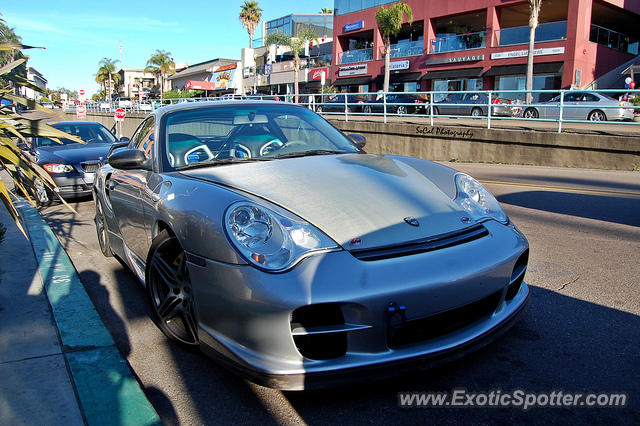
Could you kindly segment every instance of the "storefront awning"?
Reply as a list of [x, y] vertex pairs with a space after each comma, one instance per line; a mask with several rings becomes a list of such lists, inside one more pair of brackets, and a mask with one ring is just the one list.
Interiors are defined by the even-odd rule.
[[363, 77], [343, 78], [339, 78], [334, 81], [333, 85], [337, 86], [360, 85], [369, 84], [373, 81], [371, 76], [365, 76]]
[[215, 83], [211, 82], [201, 81], [197, 81], [189, 80], [185, 85], [185, 89], [204, 90], [215, 90], [216, 86]]
[[[421, 72], [413, 72], [409, 73], [404, 73], [390, 74], [390, 83], [415, 82], [420, 81], [422, 74]], [[384, 79], [384, 75], [380, 75], [374, 79], [374, 82], [378, 84], [383, 84]]]
[[[527, 64], [519, 64], [517, 65], [494, 66], [484, 75], [487, 76], [519, 75], [526, 74]], [[549, 63], [534, 63], [533, 70], [534, 74], [551, 73], [558, 73], [562, 72], [563, 66], [563, 62], [551, 62]]]
[[481, 77], [483, 68], [481, 66], [476, 68], [469, 68], [446, 70], [428, 71], [421, 79], [439, 79], [462, 78], [468, 78]]

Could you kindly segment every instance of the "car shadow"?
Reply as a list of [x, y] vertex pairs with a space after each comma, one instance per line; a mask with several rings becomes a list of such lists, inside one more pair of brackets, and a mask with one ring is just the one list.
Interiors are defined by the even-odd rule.
[[497, 196], [498, 202], [538, 210], [586, 218], [633, 226], [640, 227], [640, 198], [628, 198], [557, 191], [537, 191], [533, 190], [505, 194]]

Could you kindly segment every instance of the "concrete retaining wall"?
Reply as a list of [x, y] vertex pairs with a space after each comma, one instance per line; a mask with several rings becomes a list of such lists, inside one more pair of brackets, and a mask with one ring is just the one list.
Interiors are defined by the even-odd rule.
[[[366, 151], [372, 153], [403, 155], [438, 161], [450, 161], [498, 163], [625, 170], [632, 170], [640, 168], [640, 137], [575, 134], [547, 132], [444, 126], [429, 126], [413, 124], [330, 120], [338, 128], [346, 133], [360, 133], [367, 138]], [[123, 124], [123, 135], [130, 137], [146, 115], [129, 113]], [[88, 113], [87, 120], [97, 121], [111, 128], [114, 122], [112, 114]], [[70, 120], [76, 119], [74, 114], [67, 114]]]

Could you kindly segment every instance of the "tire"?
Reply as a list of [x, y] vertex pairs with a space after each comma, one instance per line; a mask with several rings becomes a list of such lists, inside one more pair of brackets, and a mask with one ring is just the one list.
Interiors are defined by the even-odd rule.
[[186, 264], [186, 255], [176, 237], [164, 229], [153, 240], [147, 261], [146, 286], [156, 324], [167, 338], [184, 346], [193, 348], [199, 344], [197, 319], [195, 313], [192, 288]]
[[483, 115], [481, 109], [477, 107], [476, 107], [472, 109], [471, 114], [472, 117], [479, 117]]
[[316, 112], [318, 113], [322, 113], [323, 112], [322, 107], [323, 106], [317, 106], [316, 108]]
[[94, 195], [96, 211], [94, 221], [96, 228], [97, 237], [102, 254], [106, 257], [112, 257], [113, 255], [111, 249], [109, 237], [108, 228], [104, 214], [104, 210], [101, 202], [98, 200], [97, 195]]
[[33, 180], [33, 197], [39, 207], [46, 207], [52, 204], [52, 195], [43, 182], [40, 177], [35, 177]]
[[396, 114], [401, 115], [405, 115], [407, 114], [407, 110], [406, 106], [402, 105], [401, 105], [396, 108]]
[[525, 118], [531, 118], [536, 119], [540, 116], [539, 115], [538, 111], [534, 108], [528, 108], [524, 111], [523, 116]]
[[363, 112], [366, 114], [370, 114], [372, 113], [372, 109], [371, 106], [367, 105], [365, 107], [364, 105]]
[[599, 110], [594, 110], [589, 113], [587, 119], [590, 121], [607, 121], [607, 119], [606, 115], [603, 111]]
[[434, 107], [432, 108], [433, 114], [434, 115], [436, 116], [439, 115], [439, 111], [437, 107]]

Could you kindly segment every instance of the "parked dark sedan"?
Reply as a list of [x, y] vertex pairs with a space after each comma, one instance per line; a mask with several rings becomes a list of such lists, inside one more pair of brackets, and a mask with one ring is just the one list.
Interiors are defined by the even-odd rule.
[[[58, 139], [59, 142], [51, 138], [41, 137], [33, 138], [30, 146], [23, 147], [32, 158], [51, 175], [57, 186], [58, 193], [65, 198], [69, 197], [90, 195], [93, 184], [95, 173], [99, 166], [100, 159], [106, 159], [108, 152], [117, 139], [106, 127], [97, 122], [77, 121], [69, 121], [50, 124], [50, 126], [82, 139], [87, 144], [82, 144], [69, 139]], [[52, 195], [39, 178], [34, 178], [34, 191], [33, 195], [38, 205], [49, 205], [53, 199]], [[21, 180], [26, 180], [26, 176], [20, 176]]]
[[320, 113], [325, 112], [338, 112], [345, 113], [345, 101], [348, 112], [362, 112], [363, 104], [368, 101], [364, 97], [356, 95], [337, 94], [328, 99], [326, 97], [320, 104], [316, 106], [316, 112]]
[[[487, 94], [482, 93], [450, 93], [442, 100], [434, 102], [433, 111], [434, 115], [469, 115], [475, 117], [486, 116], [489, 102]], [[511, 106], [512, 101], [501, 98], [492, 99], [492, 116], [513, 116], [518, 115], [522, 108], [518, 106]]]
[[[426, 100], [416, 95], [406, 94], [392, 94], [394, 93], [386, 95], [386, 112], [392, 114], [404, 115], [405, 114], [422, 114], [426, 113]], [[382, 97], [379, 99], [371, 100], [366, 103], [363, 108], [363, 112], [367, 114], [374, 113], [384, 113], [384, 101]]]

